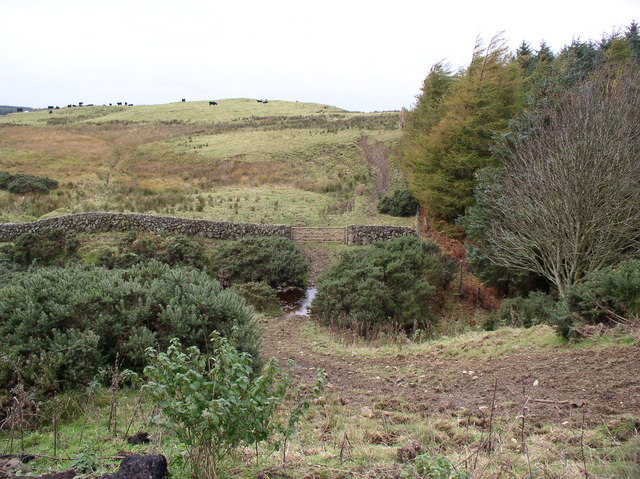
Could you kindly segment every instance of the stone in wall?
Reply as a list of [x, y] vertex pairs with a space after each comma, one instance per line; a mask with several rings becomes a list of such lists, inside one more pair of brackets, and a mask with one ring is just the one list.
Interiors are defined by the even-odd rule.
[[407, 236], [417, 236], [417, 233], [415, 229], [409, 227], [389, 226], [380, 226], [376, 225], [372, 226], [364, 225], [351, 225], [347, 227], [347, 245], [366, 245], [381, 241], [385, 241], [393, 238]]

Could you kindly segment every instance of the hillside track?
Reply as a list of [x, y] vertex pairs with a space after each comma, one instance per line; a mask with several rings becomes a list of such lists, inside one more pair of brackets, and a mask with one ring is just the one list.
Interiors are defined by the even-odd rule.
[[580, 349], [562, 345], [541, 350], [527, 350], [506, 356], [481, 359], [447, 358], [445, 352], [423, 354], [411, 353], [409, 348], [399, 349], [398, 354], [362, 355], [352, 352], [336, 352], [304, 338], [303, 324], [310, 320], [303, 316], [283, 316], [265, 320], [263, 355], [285, 361], [291, 359], [297, 364], [296, 378], [308, 383], [315, 377], [317, 368], [324, 370], [328, 379], [327, 394], [336, 395], [342, 403], [353, 407], [417, 413], [424, 417], [436, 414], [488, 414], [494, 404], [496, 416], [517, 418], [526, 402], [528, 418], [538, 425], [550, 422], [581, 421], [584, 412], [585, 422], [597, 424], [603, 420], [625, 414], [640, 415], [640, 347], [607, 346], [594, 349]]
[[390, 184], [390, 169], [389, 156], [392, 149], [383, 143], [372, 140], [365, 136], [359, 140], [358, 144], [362, 150], [365, 157], [368, 162], [374, 169], [376, 173], [376, 185], [371, 195], [372, 201], [377, 199], [389, 190]]

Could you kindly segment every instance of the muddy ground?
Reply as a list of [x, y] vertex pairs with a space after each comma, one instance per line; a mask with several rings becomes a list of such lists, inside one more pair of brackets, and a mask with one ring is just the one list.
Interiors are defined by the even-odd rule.
[[640, 347], [609, 346], [604, 348], [578, 349], [561, 345], [540, 351], [534, 349], [520, 353], [477, 360], [449, 358], [439, 354], [418, 354], [409, 352], [373, 357], [324, 351], [305, 340], [302, 328], [307, 318], [302, 315], [267, 319], [264, 329], [264, 355], [282, 360], [293, 359], [297, 365], [296, 376], [307, 382], [312, 382], [318, 368], [324, 369], [328, 380], [327, 394], [336, 394], [342, 403], [361, 409], [365, 407], [377, 410], [411, 412], [427, 417], [436, 413], [453, 414], [467, 413], [481, 417], [489, 414], [494, 403], [496, 415], [517, 417], [526, 401], [528, 418], [539, 424], [583, 420], [594, 424], [624, 414], [640, 415]]

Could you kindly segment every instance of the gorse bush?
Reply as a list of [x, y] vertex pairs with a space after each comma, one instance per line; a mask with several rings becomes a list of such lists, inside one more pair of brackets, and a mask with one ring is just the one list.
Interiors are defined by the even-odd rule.
[[0, 256], [4, 256], [9, 261], [19, 265], [28, 266], [33, 264], [42, 265], [49, 265], [58, 262], [62, 262], [78, 250], [79, 242], [75, 234], [67, 233], [59, 228], [48, 232], [38, 233], [26, 233], [20, 236], [10, 245], [4, 246], [0, 252]]
[[217, 272], [219, 280], [225, 285], [236, 283], [263, 282], [274, 288], [291, 286], [304, 287], [308, 270], [308, 263], [293, 241], [283, 237], [269, 236], [271, 237], [249, 237], [224, 244], [217, 249], [212, 259], [213, 269]]
[[571, 288], [567, 294], [565, 315], [559, 318], [558, 331], [563, 337], [570, 337], [575, 329], [583, 325], [592, 325], [597, 324], [635, 326], [640, 325], [640, 260], [627, 260], [617, 265], [587, 274], [583, 280]]
[[426, 243], [416, 237], [403, 237], [355, 250], [345, 252], [338, 263], [325, 272], [318, 282], [317, 291], [311, 310], [312, 317], [325, 324], [354, 329], [363, 336], [375, 335], [381, 330], [396, 330], [429, 329], [434, 320], [432, 312], [437, 305], [437, 293], [447, 286], [452, 276], [453, 264], [442, 257], [438, 246], [432, 243]]
[[541, 292], [532, 292], [526, 297], [516, 297], [507, 299], [503, 301], [498, 311], [492, 314], [489, 319], [484, 325], [486, 329], [493, 330], [500, 326], [521, 327], [527, 328], [541, 324], [554, 324], [557, 312], [557, 306], [555, 300], [550, 296]]
[[19, 194], [35, 193], [46, 194], [51, 190], [56, 189], [59, 185], [56, 180], [46, 177], [41, 177], [24, 174], [19, 174], [13, 175], [7, 172], [0, 172], [0, 189], [7, 189], [10, 193]]
[[199, 242], [191, 241], [180, 235], [169, 235], [161, 234], [129, 232], [125, 235], [120, 244], [117, 252], [110, 250], [104, 250], [98, 255], [97, 264], [111, 268], [126, 268], [138, 263], [152, 259], [171, 265], [186, 265], [203, 270], [207, 268], [209, 262], [203, 246]]
[[395, 190], [392, 195], [383, 197], [379, 200], [377, 208], [379, 213], [400, 217], [407, 217], [415, 215], [419, 205], [417, 201], [410, 191], [405, 189], [405, 190]]
[[144, 364], [144, 350], [149, 347], [166, 347], [175, 336], [188, 345], [196, 345], [205, 352], [209, 346], [209, 335], [215, 330], [228, 337], [232, 344], [258, 360], [260, 339], [252, 309], [234, 292], [225, 290], [205, 273], [185, 267], [172, 267], [155, 261], [124, 269], [109, 270], [72, 264], [66, 268], [51, 267], [37, 269], [15, 275], [10, 284], [0, 288], [0, 349], [3, 360], [0, 364], [0, 387], [8, 389], [19, 375], [27, 386], [47, 391], [88, 383], [100, 368], [112, 364], [118, 352], [125, 368], [140, 370]]

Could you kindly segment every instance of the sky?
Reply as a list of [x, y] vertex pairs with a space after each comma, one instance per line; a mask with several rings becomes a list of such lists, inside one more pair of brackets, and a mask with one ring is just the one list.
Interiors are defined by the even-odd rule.
[[443, 59], [455, 69], [468, 65], [477, 37], [487, 40], [501, 31], [513, 51], [524, 40], [536, 48], [543, 40], [556, 52], [574, 39], [599, 39], [605, 34], [625, 29], [633, 20], [640, 22], [640, 0], [483, 0], [321, 0], [0, 0], [0, 105], [42, 107], [80, 102], [106, 105], [120, 101], [136, 104], [155, 104], [186, 100], [209, 100], [241, 97], [324, 103], [355, 111], [381, 111], [412, 107], [431, 65]]

